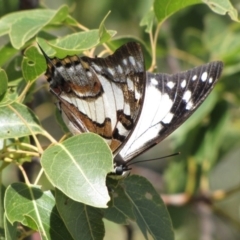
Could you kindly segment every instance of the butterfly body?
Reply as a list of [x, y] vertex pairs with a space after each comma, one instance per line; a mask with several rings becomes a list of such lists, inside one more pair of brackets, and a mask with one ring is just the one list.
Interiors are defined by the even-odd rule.
[[214, 62], [194, 68], [190, 70], [172, 75], [160, 73], [150, 73], [145, 71], [143, 54], [140, 45], [133, 42], [124, 45], [115, 51], [115, 53], [105, 58], [94, 58], [73, 56], [62, 59], [54, 58], [50, 58], [43, 52], [48, 64], [46, 75], [50, 85], [50, 90], [56, 97], [59, 101], [58, 107], [61, 111], [63, 119], [71, 132], [74, 134], [85, 132], [92, 132], [98, 134], [104, 138], [112, 150], [115, 157], [114, 162], [119, 172], [127, 170], [127, 162], [158, 143], [166, 137], [185, 121], [198, 107], [205, 99], [210, 92], [220, 76], [223, 66], [222, 62]]

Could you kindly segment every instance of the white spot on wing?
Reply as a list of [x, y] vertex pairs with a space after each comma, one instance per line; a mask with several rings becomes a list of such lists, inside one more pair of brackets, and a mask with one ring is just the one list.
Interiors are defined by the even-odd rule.
[[129, 59], [130, 62], [134, 67], [136, 64], [134, 57], [130, 56]]
[[127, 103], [124, 104], [123, 112], [125, 115], [129, 115], [129, 117], [131, 112], [130, 109], [130, 105]]
[[197, 79], [197, 75], [194, 75], [192, 78], [193, 82], [194, 81]]
[[135, 90], [135, 99], [138, 100], [139, 100], [141, 96], [139, 92], [140, 91]]
[[134, 91], [134, 85], [132, 79], [131, 80], [128, 76], [127, 78], [127, 82], [128, 88], [130, 91]]
[[114, 70], [111, 68], [107, 68], [108, 72], [113, 76], [114, 76]]
[[162, 121], [164, 124], [169, 124], [171, 121], [174, 115], [174, 113], [173, 115], [170, 111], [164, 118]]
[[186, 80], [184, 79], [181, 83], [181, 87], [184, 88], [185, 88], [186, 84]]
[[201, 80], [204, 82], [207, 80], [208, 74], [207, 72], [204, 72], [201, 77]]
[[126, 137], [129, 131], [130, 130], [128, 130], [123, 126], [121, 122], [118, 122], [116, 126], [117, 130], [118, 128], [118, 133], [121, 135]]
[[154, 85], [158, 85], [158, 80], [157, 82], [156, 78], [152, 78], [150, 79], [152, 84]]
[[127, 65], [127, 61], [128, 60], [124, 59], [122, 61], [124, 65]]
[[210, 85], [213, 81], [213, 78], [211, 76], [209, 79], [209, 80]]
[[175, 83], [171, 81], [170, 80], [167, 84], [167, 86], [171, 89], [173, 89], [175, 85]]
[[121, 74], [123, 73], [123, 70], [121, 66], [119, 64], [117, 67], [118, 72]]
[[193, 107], [193, 102], [191, 101], [189, 102], [188, 102], [186, 106], [186, 110], [191, 110]]
[[186, 103], [187, 102], [190, 100], [191, 96], [191, 91], [187, 90], [184, 94], [183, 97], [183, 101], [184, 99]]
[[88, 71], [86, 72], [88, 77], [91, 78], [92, 76], [92, 72]]

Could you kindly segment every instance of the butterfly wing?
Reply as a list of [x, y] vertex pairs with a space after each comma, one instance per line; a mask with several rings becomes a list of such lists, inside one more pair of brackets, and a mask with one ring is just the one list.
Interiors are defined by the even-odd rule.
[[46, 74], [48, 82], [50, 83], [50, 91], [56, 96], [59, 101], [58, 106], [61, 112], [64, 121], [72, 133], [93, 132], [103, 137], [109, 144], [113, 152], [115, 153], [131, 132], [139, 115], [142, 103], [143, 92], [145, 88], [146, 78], [143, 55], [139, 44], [132, 42], [122, 46], [111, 55], [105, 58], [95, 58], [71, 56], [62, 59], [54, 58], [50, 59], [41, 49], [47, 61], [48, 66]]
[[147, 73], [146, 81], [147, 81], [143, 105], [140, 117], [134, 130], [127, 142], [121, 150], [118, 157], [121, 161], [117, 165], [123, 164], [122, 159], [127, 162], [129, 160], [133, 158], [160, 142], [165, 138], [186, 120], [201, 104], [212, 90], [221, 73], [223, 66], [222, 62], [211, 62], [211, 63], [194, 68], [191, 70], [171, 75], [158, 73], [157, 74]]

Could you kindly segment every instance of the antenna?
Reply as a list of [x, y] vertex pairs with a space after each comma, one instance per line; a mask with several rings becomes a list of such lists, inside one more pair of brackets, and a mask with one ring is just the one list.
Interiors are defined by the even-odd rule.
[[157, 158], [144, 160], [134, 161], [136, 162], [131, 162], [130, 164], [126, 164], [127, 169], [130, 165], [132, 165], [138, 163], [146, 162], [150, 161], [154, 161], [162, 159], [167, 158], [174, 156], [179, 155], [182, 153], [178, 152], [176, 153], [175, 153], [165, 156]]

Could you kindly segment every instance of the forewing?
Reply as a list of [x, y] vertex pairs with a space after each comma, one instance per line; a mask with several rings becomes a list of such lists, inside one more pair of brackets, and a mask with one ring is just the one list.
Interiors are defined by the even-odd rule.
[[94, 58], [73, 56], [62, 59], [55, 58], [49, 59], [44, 52], [48, 65], [46, 75], [50, 85], [50, 91], [56, 96], [59, 101], [58, 106], [61, 111], [63, 119], [71, 132], [75, 134], [83, 132], [93, 132], [103, 137], [109, 144], [113, 152], [115, 153], [131, 132], [139, 115], [141, 107], [143, 92], [145, 88], [145, 74], [144, 61], [140, 45], [137, 43], [127, 43], [114, 52], [116, 53], [105, 58]]
[[146, 81], [147, 81], [143, 105], [140, 117], [132, 134], [128, 141], [119, 153], [121, 159], [127, 161], [133, 158], [160, 142], [184, 122], [198, 108], [208, 95], [219, 78], [223, 67], [222, 62], [211, 62], [211, 63], [197, 67], [191, 70], [171, 75], [158, 73], [159, 74], [147, 73]]

